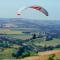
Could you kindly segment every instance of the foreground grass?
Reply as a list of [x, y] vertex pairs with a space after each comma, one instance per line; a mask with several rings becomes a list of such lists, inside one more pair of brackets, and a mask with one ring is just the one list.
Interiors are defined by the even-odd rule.
[[4, 51], [0, 51], [0, 60], [3, 59], [15, 59], [12, 57], [12, 53], [16, 51], [16, 49], [12, 48], [5, 48]]

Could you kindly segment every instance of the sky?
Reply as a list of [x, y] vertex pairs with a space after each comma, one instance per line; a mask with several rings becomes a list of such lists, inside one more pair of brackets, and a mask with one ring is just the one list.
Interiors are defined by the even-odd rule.
[[[0, 18], [25, 18], [30, 19], [43, 20], [60, 20], [60, 0], [0, 0]], [[31, 10], [33, 9], [28, 9], [22, 12], [22, 15], [18, 16], [16, 15], [16, 11], [19, 9], [21, 9], [28, 6], [32, 6], [30, 5], [37, 5], [41, 6], [47, 10], [49, 15], [50, 16], [45, 16], [45, 15], [37, 11]]]

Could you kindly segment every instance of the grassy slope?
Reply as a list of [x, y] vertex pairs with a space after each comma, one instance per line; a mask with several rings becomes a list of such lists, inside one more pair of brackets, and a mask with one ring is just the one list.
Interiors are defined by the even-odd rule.
[[23, 59], [20, 60], [48, 60], [49, 55], [51, 54], [55, 54], [54, 60], [55, 59], [60, 59], [60, 50], [54, 50], [52, 51], [42, 52], [38, 54], [38, 56], [27, 57]]
[[15, 53], [16, 52], [16, 48], [17, 49], [21, 46], [16, 45], [12, 45], [14, 46], [10, 46], [13, 48], [4, 48], [3, 52], [1, 48], [0, 51], [0, 60], [3, 59], [17, 59], [13, 57], [12, 58], [12, 53]]
[[12, 48], [13, 49], [9, 48], [11, 49], [8, 48], [6, 50], [5, 48], [3, 52], [0, 51], [0, 60], [3, 59], [12, 59], [14, 58], [10, 55], [16, 50]]

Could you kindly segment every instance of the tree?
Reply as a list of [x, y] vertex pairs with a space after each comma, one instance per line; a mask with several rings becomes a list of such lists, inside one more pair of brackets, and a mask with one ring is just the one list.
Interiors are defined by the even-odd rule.
[[33, 35], [32, 39], [36, 39], [36, 34], [33, 34]]

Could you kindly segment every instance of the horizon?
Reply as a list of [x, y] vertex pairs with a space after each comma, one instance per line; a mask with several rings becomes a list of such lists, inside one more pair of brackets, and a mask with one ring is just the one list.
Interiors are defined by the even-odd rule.
[[[39, 19], [35, 19], [23, 18], [0, 18], [0, 21], [3, 20], [7, 21], [6, 20], [6, 19], [10, 21], [10, 20], [13, 21], [10, 19], [17, 19], [25, 21], [60, 21], [60, 20], [45, 20], [47, 19], [43, 20], [41, 19], [37, 20]], [[18, 20], [16, 20], [16, 21], [17, 21]]]

